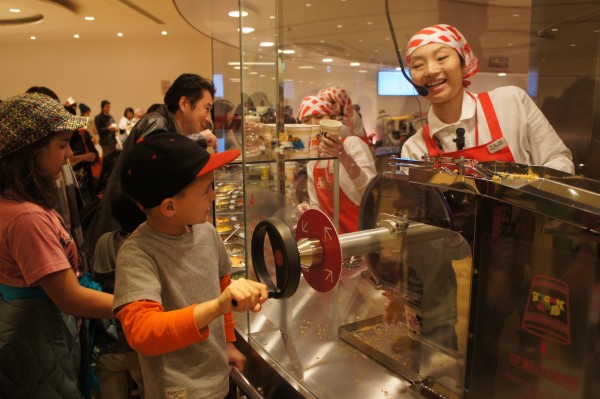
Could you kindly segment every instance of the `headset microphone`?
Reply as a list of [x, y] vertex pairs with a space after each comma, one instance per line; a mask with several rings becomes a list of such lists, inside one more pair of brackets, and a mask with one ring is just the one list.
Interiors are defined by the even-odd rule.
[[419, 95], [424, 96], [424, 97], [428, 95], [428, 89], [424, 86], [418, 85], [412, 81], [412, 80], [405, 71], [405, 70], [398, 44], [396, 38], [389, 10], [389, 0], [385, 0], [386, 15], [388, 24], [394, 45], [397, 58], [400, 65], [401, 71], [403, 75], [407, 80], [415, 89]]

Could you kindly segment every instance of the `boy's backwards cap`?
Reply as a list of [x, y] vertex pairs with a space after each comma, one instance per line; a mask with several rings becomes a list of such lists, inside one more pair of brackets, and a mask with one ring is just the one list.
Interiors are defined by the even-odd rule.
[[120, 177], [123, 191], [146, 209], [158, 206], [163, 200], [174, 196], [182, 190], [197, 177], [208, 173], [234, 160], [240, 155], [240, 151], [234, 150], [210, 154], [194, 141], [182, 135], [174, 133], [161, 133], [140, 139], [137, 143], [125, 157]]

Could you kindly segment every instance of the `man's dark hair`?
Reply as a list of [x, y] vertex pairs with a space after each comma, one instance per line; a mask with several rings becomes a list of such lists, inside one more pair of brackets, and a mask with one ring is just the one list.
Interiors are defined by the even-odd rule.
[[215, 88], [212, 82], [196, 74], [191, 74], [187, 73], [179, 76], [168, 89], [164, 97], [164, 102], [170, 112], [174, 113], [179, 107], [179, 101], [181, 97], [187, 97], [194, 108], [199, 99], [204, 95], [204, 91], [209, 91], [213, 99], [215, 95]]
[[111, 104], [110, 101], [106, 100], [102, 100], [101, 103], [101, 110], [103, 109], [105, 105], [110, 104]]
[[26, 93], [38, 93], [46, 95], [58, 101], [60, 101], [58, 95], [52, 90], [44, 86], [33, 86], [28, 89], [27, 89]]

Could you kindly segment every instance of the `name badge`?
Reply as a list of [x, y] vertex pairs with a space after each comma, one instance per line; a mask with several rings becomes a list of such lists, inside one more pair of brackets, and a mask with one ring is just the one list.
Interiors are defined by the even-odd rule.
[[499, 139], [487, 145], [487, 146], [489, 153], [493, 154], [503, 149], [508, 145], [505, 138], [503, 137]]

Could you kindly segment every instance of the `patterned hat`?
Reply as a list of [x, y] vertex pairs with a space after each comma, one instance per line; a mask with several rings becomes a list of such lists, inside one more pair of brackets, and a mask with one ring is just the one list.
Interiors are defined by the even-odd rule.
[[306, 96], [303, 100], [300, 106], [298, 116], [299, 120], [301, 120], [305, 117], [309, 115], [322, 115], [333, 116], [334, 112], [331, 104], [328, 100], [321, 96]]
[[66, 111], [60, 103], [52, 98], [38, 93], [30, 93], [12, 97], [0, 103], [0, 159], [44, 138], [53, 132], [75, 130], [86, 125], [88, 121], [88, 117], [77, 117]]
[[240, 154], [240, 150], [231, 150], [211, 154], [204, 149], [196, 142], [183, 135], [172, 133], [159, 133], [138, 140], [133, 148], [125, 156], [121, 173], [121, 182], [123, 190], [136, 202], [146, 209], [160, 205], [163, 200], [174, 196], [192, 182], [196, 177], [201, 176], [227, 164], [237, 158]]
[[433, 43], [439, 43], [447, 45], [454, 49], [462, 57], [465, 62], [465, 70], [463, 76], [463, 83], [466, 87], [471, 83], [465, 80], [479, 71], [479, 62], [465, 38], [456, 28], [446, 24], [439, 24], [423, 29], [418, 32], [408, 41], [406, 58], [408, 63], [410, 63], [410, 59], [413, 52], [418, 48], [425, 45]]

